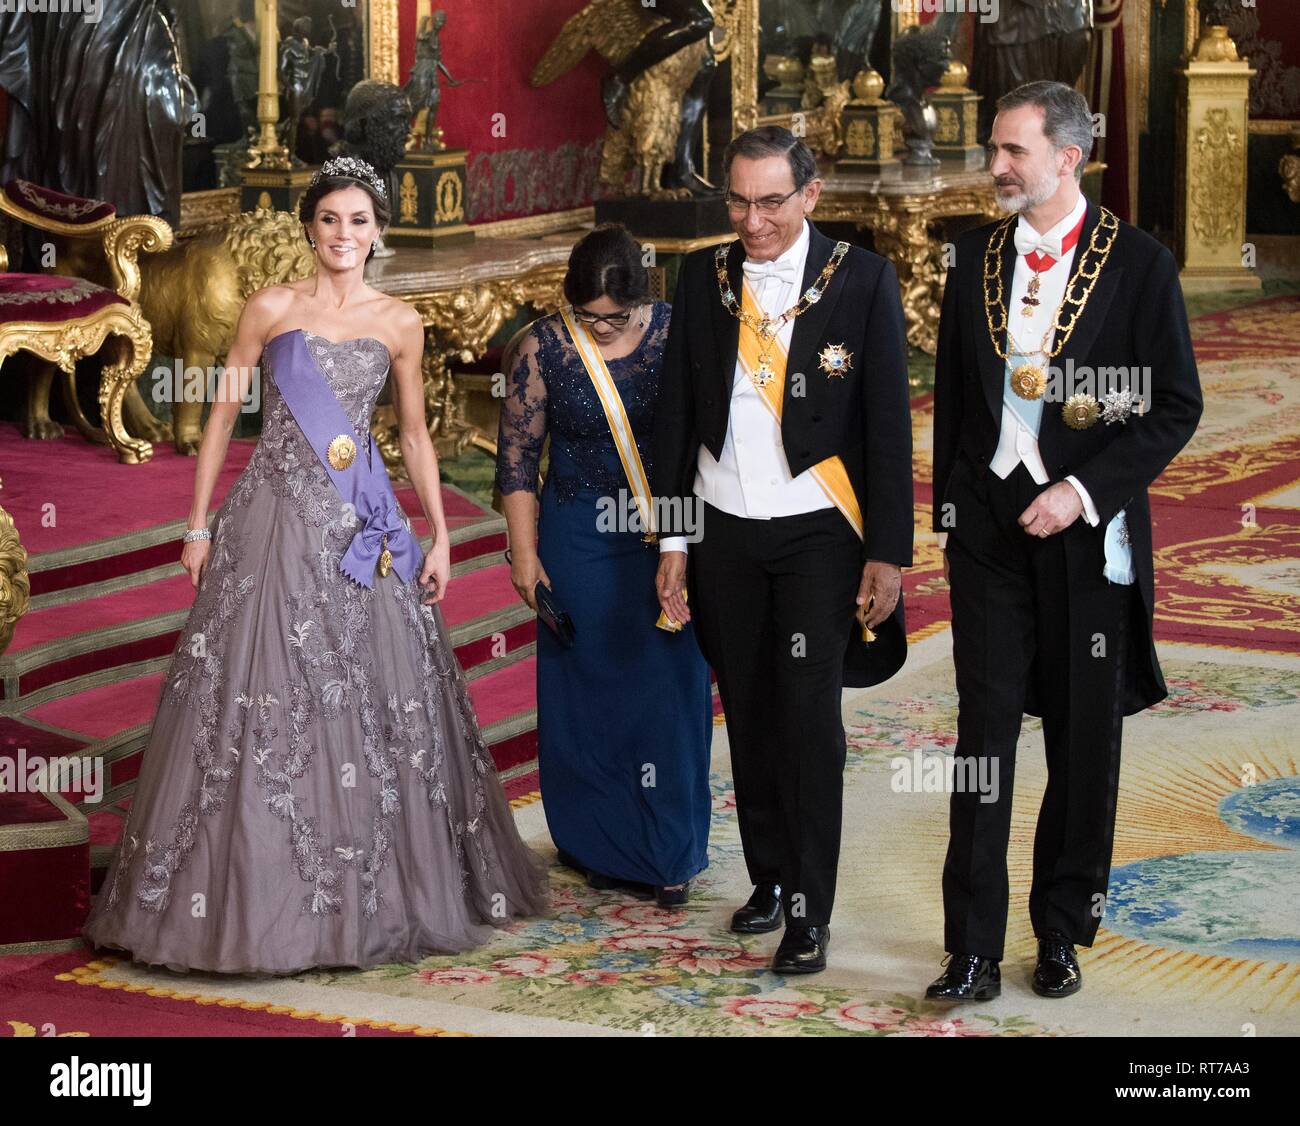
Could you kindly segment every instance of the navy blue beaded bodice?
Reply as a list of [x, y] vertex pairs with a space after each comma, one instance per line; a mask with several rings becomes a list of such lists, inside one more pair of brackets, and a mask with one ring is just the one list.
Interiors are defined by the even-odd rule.
[[[547, 484], [560, 502], [571, 501], [584, 492], [613, 497], [629, 487], [602, 407], [590, 379], [558, 313], [537, 320], [523, 340], [508, 378], [499, 424], [496, 484], [501, 493], [535, 490], [544, 439], [551, 436]], [[647, 475], [653, 474], [650, 444], [662, 357], [672, 309], [666, 301], [653, 304], [648, 326], [637, 348], [626, 357], [605, 361], [623, 402]]]

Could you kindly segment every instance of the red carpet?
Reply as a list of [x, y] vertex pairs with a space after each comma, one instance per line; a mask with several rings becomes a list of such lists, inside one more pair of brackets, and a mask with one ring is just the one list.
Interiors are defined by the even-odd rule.
[[145, 990], [102, 979], [97, 970], [112, 963], [92, 960], [88, 951], [56, 954], [14, 955], [0, 960], [0, 1036], [220, 1036], [224, 1037], [289, 1036], [425, 1036], [458, 1035], [444, 1029], [349, 1018], [346, 1013], [306, 1012], [262, 1002], [236, 1002], [204, 994], [204, 976], [160, 973], [165, 980]]

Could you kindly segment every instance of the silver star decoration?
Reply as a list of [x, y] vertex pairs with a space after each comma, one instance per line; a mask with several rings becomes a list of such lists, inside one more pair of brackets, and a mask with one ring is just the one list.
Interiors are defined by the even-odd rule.
[[1133, 411], [1134, 399], [1133, 392], [1128, 389], [1111, 391], [1104, 396], [1101, 401], [1103, 421], [1108, 425], [1115, 422], [1125, 423], [1129, 414]]

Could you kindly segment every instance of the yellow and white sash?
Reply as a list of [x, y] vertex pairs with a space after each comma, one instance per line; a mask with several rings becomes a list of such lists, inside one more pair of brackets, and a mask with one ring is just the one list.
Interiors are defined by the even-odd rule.
[[[810, 472], [827, 497], [844, 515], [860, 539], [864, 536], [861, 511], [842, 459], [836, 454], [811, 467]], [[762, 400], [774, 416], [779, 426], [782, 418], [784, 389], [789, 353], [779, 339], [773, 340], [774, 354], [770, 362], [774, 377], [764, 386], [754, 385]], [[760, 338], [756, 331], [742, 319], [740, 326], [739, 356], [747, 378], [759, 367]], [[763, 319], [763, 311], [759, 308], [747, 280], [742, 289], [742, 309], [756, 319]]]
[[590, 333], [574, 318], [570, 307], [563, 307], [560, 313], [596, 391], [608, 424], [646, 534], [652, 537], [655, 532], [654, 517], [650, 486], [623, 403], [606, 363]]

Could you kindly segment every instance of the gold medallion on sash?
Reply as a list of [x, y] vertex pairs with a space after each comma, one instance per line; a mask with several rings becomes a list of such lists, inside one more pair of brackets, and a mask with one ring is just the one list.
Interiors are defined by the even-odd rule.
[[347, 469], [354, 461], [356, 454], [356, 443], [350, 435], [340, 434], [331, 441], [327, 450], [327, 458], [333, 468], [340, 471]]

